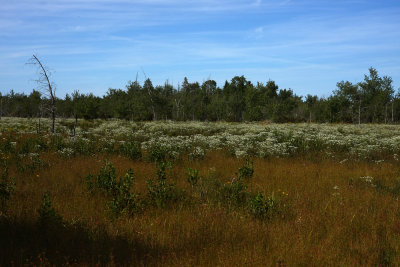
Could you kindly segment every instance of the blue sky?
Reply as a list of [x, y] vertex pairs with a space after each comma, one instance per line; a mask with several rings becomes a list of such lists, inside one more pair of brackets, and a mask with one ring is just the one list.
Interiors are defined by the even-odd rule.
[[162, 84], [167, 80], [176, 86], [187, 76], [190, 82], [215, 79], [219, 86], [236, 75], [243, 75], [254, 83], [273, 80], [282, 88], [292, 88], [297, 95], [315, 94], [322, 96], [329, 96], [339, 80], [361, 81], [372, 65], [380, 74], [393, 77], [396, 92], [400, 85], [400, 1], [346, 0], [220, 0], [188, 0], [184, 1], [170, 0], [0, 0], [0, 90], [3, 94], [12, 90], [29, 94], [37, 86], [34, 81], [37, 76], [34, 66], [25, 64], [34, 53], [54, 72], [52, 78], [57, 86], [56, 96], [61, 97], [78, 89], [82, 93], [92, 92], [97, 95], [104, 95], [109, 88], [124, 88], [129, 80], [135, 80], [137, 72], [139, 82], [145, 81], [144, 73], [156, 84]]

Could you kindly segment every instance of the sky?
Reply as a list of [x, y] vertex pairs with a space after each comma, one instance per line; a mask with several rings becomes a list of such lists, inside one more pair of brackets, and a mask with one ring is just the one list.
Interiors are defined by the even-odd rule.
[[336, 87], [336, 83], [343, 80], [356, 83], [362, 80], [370, 67], [374, 67], [381, 76], [392, 76], [396, 92], [400, 86], [400, 1], [395, 0], [221, 0], [69, 0], [0, 0], [0, 92], [7, 93], [11, 91], [28, 94], [39, 87], [34, 80], [39, 76], [34, 65], [26, 64], [34, 53], [52, 72], [51, 80], [56, 84], [56, 96], [62, 98], [76, 90], [101, 96], [110, 88], [125, 88], [129, 81], [137, 79], [142, 84], [147, 76], [156, 85], [163, 84], [167, 81], [177, 87], [186, 76], [190, 82], [214, 79], [221, 88], [225, 81], [243, 75], [254, 84], [274, 80], [281, 89], [290, 88], [298, 95], [304, 96], [308, 94], [328, 97]]

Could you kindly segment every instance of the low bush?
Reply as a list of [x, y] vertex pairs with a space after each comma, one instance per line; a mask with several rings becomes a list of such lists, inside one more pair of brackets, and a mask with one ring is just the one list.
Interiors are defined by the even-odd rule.
[[187, 180], [189, 184], [190, 184], [192, 188], [196, 186], [198, 184], [199, 178], [199, 171], [195, 169], [189, 168], [187, 168], [187, 174], [186, 172], [187, 178]]
[[179, 199], [182, 194], [175, 186], [175, 184], [171, 184], [167, 183], [167, 176], [166, 172], [167, 162], [159, 162], [157, 170], [157, 180], [155, 181], [151, 179], [147, 180], [148, 197], [151, 203], [155, 206], [159, 208], [164, 208], [175, 202]]
[[7, 205], [7, 203], [15, 189], [15, 181], [9, 178], [8, 167], [6, 164], [4, 167], [3, 165], [3, 170], [1, 175], [0, 186], [0, 199], [1, 205], [0, 210], [1, 212], [5, 212]]
[[239, 180], [245, 179], [246, 180], [250, 179], [253, 176], [254, 172], [254, 166], [253, 161], [251, 161], [247, 156], [245, 164], [241, 167], [240, 167], [238, 171], [239, 171]]
[[86, 178], [86, 183], [89, 191], [93, 193], [99, 191], [104, 195], [112, 199], [108, 203], [109, 207], [113, 213], [113, 214], [118, 215], [122, 213], [129, 213], [131, 214], [139, 212], [143, 206], [143, 201], [140, 196], [132, 191], [133, 181], [133, 171], [130, 169], [128, 170], [123, 178], [117, 179], [115, 167], [107, 160], [105, 166], [100, 170], [99, 174], [95, 176], [90, 174]]
[[38, 209], [39, 219], [39, 224], [44, 227], [55, 226], [60, 225], [64, 222], [62, 216], [57, 213], [54, 208], [52, 202], [51, 198], [49, 194], [50, 193], [45, 193], [42, 198], [42, 202], [40, 208]]
[[250, 196], [248, 208], [250, 214], [255, 217], [255, 218], [264, 220], [265, 219], [271, 218], [272, 214], [277, 210], [277, 201], [274, 196], [268, 197], [266, 197], [263, 193], [259, 192], [258, 193], [251, 197]]
[[149, 160], [153, 162], [165, 162], [167, 159], [167, 150], [163, 146], [158, 143], [156, 143], [148, 149], [147, 153], [148, 153]]
[[128, 142], [126, 142], [122, 144], [120, 144], [119, 148], [118, 148], [121, 154], [133, 160], [136, 160], [141, 158], [142, 157], [141, 148], [140, 144], [136, 142], [132, 141]]

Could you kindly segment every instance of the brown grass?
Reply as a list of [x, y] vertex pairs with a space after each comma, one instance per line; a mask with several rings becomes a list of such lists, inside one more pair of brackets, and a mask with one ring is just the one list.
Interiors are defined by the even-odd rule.
[[[20, 264], [53, 265], [136, 265], [225, 266], [305, 265], [309, 266], [342, 265], [386, 265], [399, 263], [400, 233], [399, 196], [394, 190], [400, 169], [394, 162], [373, 163], [369, 162], [348, 162], [341, 164], [329, 159], [304, 160], [300, 157], [277, 159], [254, 159], [255, 172], [249, 183], [249, 192], [261, 191], [268, 195], [278, 196], [287, 208], [286, 212], [263, 222], [250, 216], [244, 208], [230, 209], [210, 201], [181, 202], [167, 209], [148, 208], [140, 214], [113, 217], [106, 207], [106, 199], [100, 195], [92, 195], [87, 192], [83, 179], [90, 173], [96, 174], [104, 164], [105, 154], [88, 157], [80, 156], [67, 160], [50, 153], [41, 157], [52, 165], [32, 173], [20, 173], [11, 167], [11, 176], [17, 177], [17, 185], [15, 193], [9, 201], [9, 213], [0, 219], [2, 252], [0, 265]], [[190, 194], [191, 190], [185, 175], [187, 166], [198, 170], [204, 178], [212, 175], [224, 183], [229, 182], [245, 160], [234, 159], [221, 152], [208, 153], [205, 160], [197, 161], [182, 160], [175, 163], [167, 178]], [[133, 168], [135, 178], [135, 191], [146, 195], [146, 179], [155, 178], [156, 169], [153, 163], [129, 160], [123, 157], [109, 156], [119, 175], [123, 175], [126, 169]], [[56, 211], [63, 217], [65, 224], [56, 229], [42, 229], [38, 223], [38, 210], [45, 192], [50, 193]], [[381, 186], [374, 187], [362, 181], [359, 177], [369, 175]]]

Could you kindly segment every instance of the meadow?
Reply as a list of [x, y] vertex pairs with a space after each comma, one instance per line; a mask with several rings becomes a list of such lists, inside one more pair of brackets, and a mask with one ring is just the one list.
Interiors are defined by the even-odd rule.
[[0, 201], [0, 265], [75, 266], [269, 266], [291, 266], [295, 265], [328, 266], [397, 266], [400, 261], [400, 164], [400, 126], [396, 125], [299, 124], [182, 122], [132, 122], [120, 120], [79, 120], [76, 129], [74, 120], [57, 119], [55, 135], [50, 133], [51, 121], [41, 119], [40, 133], [37, 120], [2, 117], [0, 123]]

